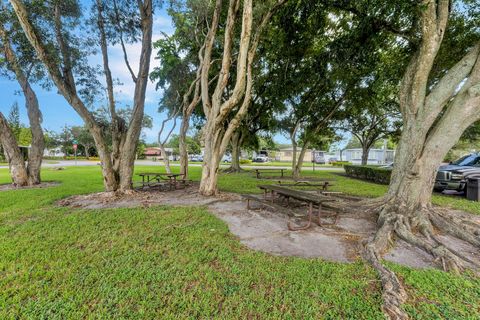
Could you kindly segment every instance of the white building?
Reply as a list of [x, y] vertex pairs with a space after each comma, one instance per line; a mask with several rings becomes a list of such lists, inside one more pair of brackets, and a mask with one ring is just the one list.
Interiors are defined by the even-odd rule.
[[[387, 149], [388, 150], [382, 149], [370, 149], [368, 156], [367, 164], [371, 165], [375, 165], [392, 163], [394, 160], [395, 150]], [[350, 149], [346, 149], [342, 151], [341, 158], [340, 155], [340, 151], [336, 151], [336, 156], [337, 160], [347, 161], [353, 164], [361, 164], [362, 157], [362, 153], [363, 153], [361, 148], [354, 148]]]
[[46, 157], [64, 157], [65, 155], [61, 147], [55, 147], [57, 148], [45, 149], [44, 148], [43, 156]]

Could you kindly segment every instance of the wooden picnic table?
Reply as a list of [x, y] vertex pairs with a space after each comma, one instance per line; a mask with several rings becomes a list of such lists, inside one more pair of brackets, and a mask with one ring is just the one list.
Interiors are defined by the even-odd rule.
[[160, 184], [162, 180], [166, 181], [170, 188], [170, 190], [172, 190], [176, 189], [177, 183], [177, 177], [181, 176], [181, 174], [171, 173], [156, 173], [149, 172], [145, 173], [141, 173], [137, 174], [142, 178], [142, 187], [149, 186], [151, 186], [151, 181], [155, 181]]
[[272, 173], [280, 173], [282, 179], [284, 176], [284, 172], [288, 169], [278, 168], [256, 168], [258, 169], [254, 169], [254, 170], [256, 174], [256, 178], [259, 179], [261, 178], [261, 174], [262, 172], [265, 173], [267, 172]]
[[[299, 227], [292, 227], [289, 222], [288, 227], [289, 229], [294, 231], [299, 230], [303, 230], [308, 229], [311, 225], [313, 213], [314, 205], [318, 208], [317, 214], [318, 220], [318, 224], [321, 225], [322, 204], [326, 202], [331, 202], [336, 200], [331, 197], [320, 194], [314, 194], [277, 185], [257, 185], [260, 189], [264, 190], [264, 200], [267, 201], [267, 194], [270, 193], [271, 195], [270, 199], [273, 204], [276, 195], [280, 196], [281, 198], [286, 200], [288, 205], [290, 198], [294, 199], [298, 201], [306, 203], [308, 206], [308, 221], [306, 225]], [[337, 215], [335, 215], [335, 224], [336, 220]]]
[[335, 186], [329, 182], [334, 181], [334, 179], [323, 179], [321, 180], [294, 180], [291, 182], [287, 182], [280, 180], [278, 180], [278, 184], [282, 186], [295, 187], [321, 187], [321, 191], [325, 192], [328, 191], [328, 187]]

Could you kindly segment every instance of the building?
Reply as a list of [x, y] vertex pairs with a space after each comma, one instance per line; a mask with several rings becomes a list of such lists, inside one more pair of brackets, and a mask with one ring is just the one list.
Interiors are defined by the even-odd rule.
[[[370, 149], [368, 156], [367, 164], [371, 165], [375, 165], [392, 163], [394, 160], [395, 150], [387, 149], [388, 150], [382, 149]], [[353, 164], [361, 164], [363, 150], [360, 148], [354, 148], [352, 149], [346, 149], [342, 151], [340, 157], [340, 151], [337, 151], [338, 156], [336, 158], [339, 160], [351, 162]]]
[[57, 147], [55, 148], [45, 149], [43, 153], [43, 156], [46, 157], [64, 157], [66, 156], [61, 147]]
[[[353, 148], [351, 149], [346, 149], [341, 151], [329, 152], [315, 150], [315, 158], [317, 163], [328, 163], [332, 161], [347, 161], [353, 164], [361, 164], [362, 154], [362, 148]], [[376, 165], [394, 162], [395, 150], [374, 149], [370, 149], [367, 164]], [[285, 147], [275, 153], [275, 161], [292, 162], [293, 158], [293, 147]], [[312, 162], [313, 154], [313, 149], [307, 149], [304, 158], [304, 162]], [[301, 148], [297, 148], [297, 158], [298, 158]]]
[[[146, 159], [153, 160], [163, 160], [163, 156], [162, 156], [160, 148], [156, 147], [146, 147], [143, 154], [144, 155]], [[174, 148], [170, 148], [166, 147], [165, 150], [170, 160], [174, 160], [173, 149]]]
[[[292, 162], [293, 158], [293, 147], [289, 146], [291, 147], [286, 147], [279, 150], [279, 151], [275, 152], [275, 161], [290, 162]], [[304, 162], [311, 162], [312, 160], [312, 151], [311, 149], [307, 149], [304, 156]], [[297, 159], [300, 153], [301, 149], [302, 148], [299, 148], [301, 147], [297, 148]]]

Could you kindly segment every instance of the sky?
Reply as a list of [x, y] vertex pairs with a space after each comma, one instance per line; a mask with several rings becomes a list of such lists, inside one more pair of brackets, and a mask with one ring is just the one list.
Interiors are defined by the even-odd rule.
[[[46, 90], [34, 85], [34, 89], [37, 95], [43, 116], [43, 126], [46, 130], [60, 131], [64, 126], [83, 125], [83, 121], [66, 101], [58, 92], [54, 86], [50, 91]], [[132, 105], [134, 90], [134, 85], [124, 61], [122, 51], [120, 46], [109, 46], [109, 52], [110, 66], [113, 77], [119, 79], [123, 85], [116, 86], [115, 90], [117, 101], [123, 105]], [[17, 82], [0, 76], [0, 112], [7, 116], [12, 105], [16, 102], [18, 102], [20, 109], [21, 122], [28, 126], [28, 120], [25, 106], [25, 100]], [[165, 116], [157, 112], [158, 106], [162, 93], [155, 90], [155, 84], [149, 81], [147, 88], [145, 104], [145, 113], [149, 115], [153, 118], [153, 128], [142, 130], [148, 143], [156, 142], [159, 128], [161, 123]], [[163, 32], [168, 34], [172, 34], [174, 30], [171, 19], [164, 8], [155, 13], [153, 27], [153, 41], [158, 40]], [[135, 73], [138, 69], [141, 44], [135, 44], [127, 45], [127, 51], [130, 63]], [[101, 64], [101, 55], [89, 57], [89, 62], [93, 64]], [[156, 53], [153, 49], [150, 69], [153, 70], [154, 67], [159, 65], [159, 61], [155, 60]]]

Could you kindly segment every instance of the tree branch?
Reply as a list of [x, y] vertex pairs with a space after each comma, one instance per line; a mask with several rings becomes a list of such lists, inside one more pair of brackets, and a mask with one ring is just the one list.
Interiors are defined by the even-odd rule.
[[[122, 27], [120, 25], [120, 20], [119, 13], [116, 0], [113, 0], [114, 10], [116, 19], [117, 27], [119, 33], [120, 43], [122, 48], [124, 60], [128, 70], [131, 76], [134, 83], [138, 82], [137, 81], [137, 77], [134, 72], [130, 65], [123, 37]], [[143, 8], [143, 5], [139, 0], [138, 5], [140, 10], [144, 9]]]

